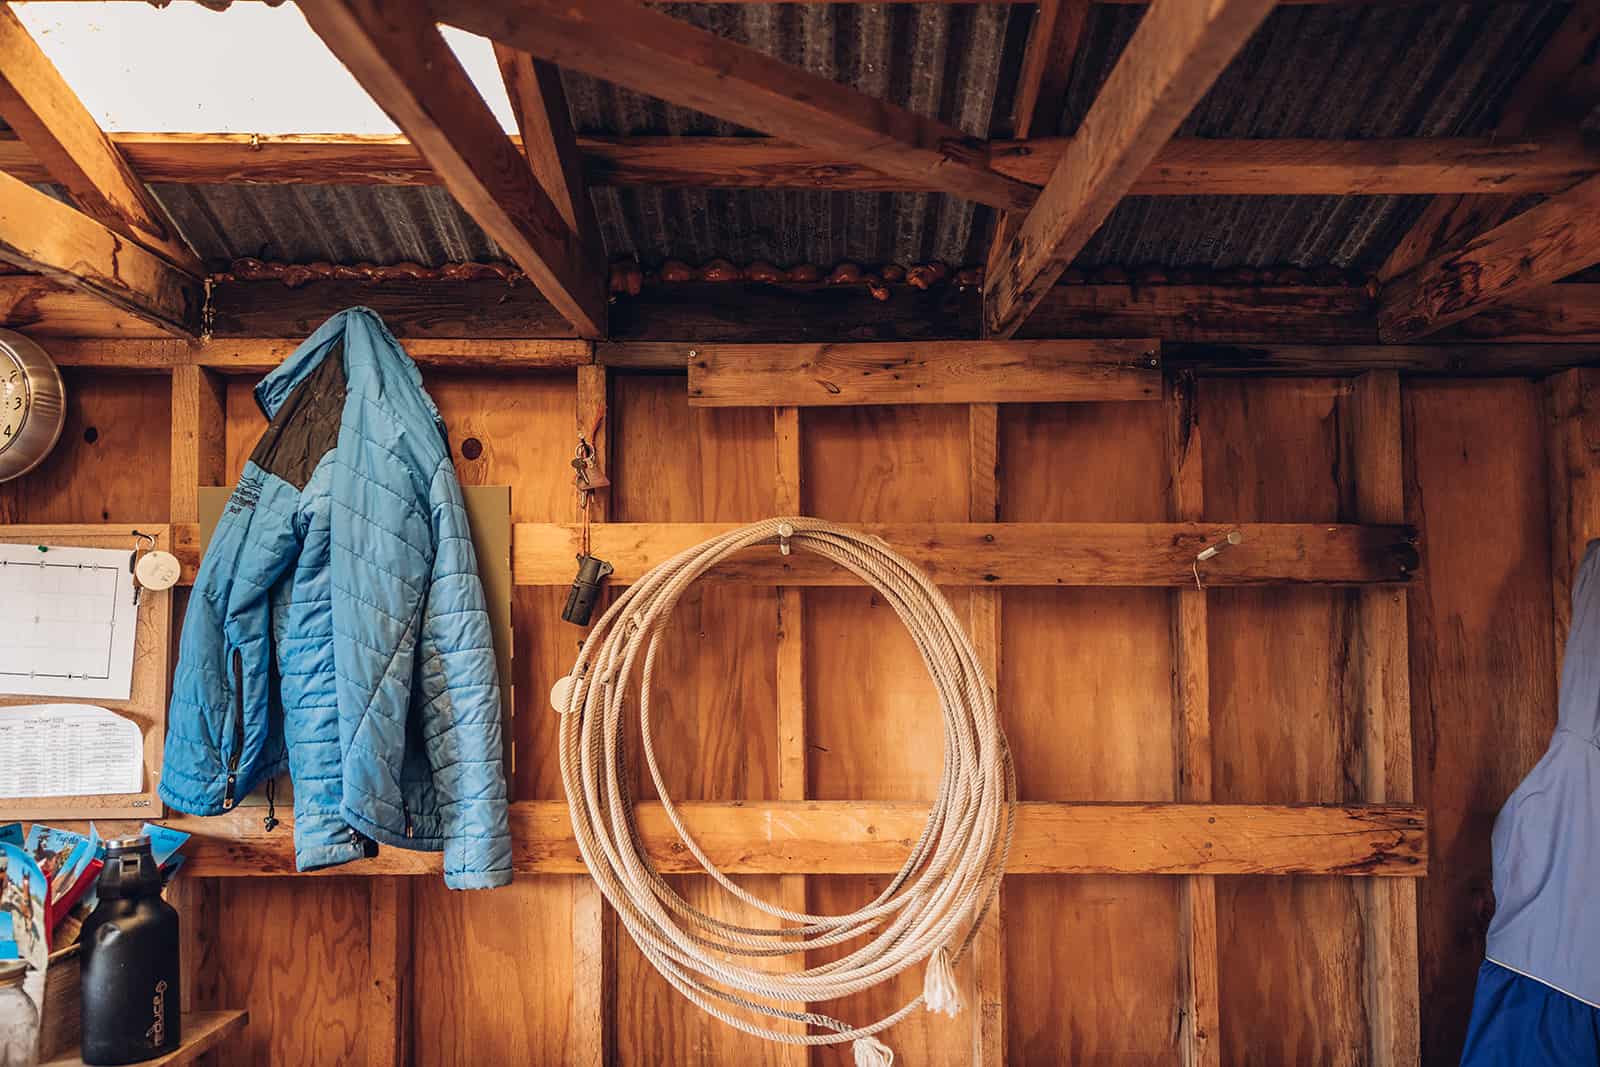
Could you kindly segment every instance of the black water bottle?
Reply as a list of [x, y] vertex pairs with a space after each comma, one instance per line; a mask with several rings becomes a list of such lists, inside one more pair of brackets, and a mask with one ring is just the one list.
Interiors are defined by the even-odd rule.
[[82, 1060], [88, 1065], [119, 1065], [144, 1061], [177, 1049], [181, 1043], [179, 970], [180, 962], [179, 916], [160, 896], [161, 874], [153, 859], [149, 837], [141, 835], [107, 842], [107, 857], [97, 883], [98, 904], [82, 928]]

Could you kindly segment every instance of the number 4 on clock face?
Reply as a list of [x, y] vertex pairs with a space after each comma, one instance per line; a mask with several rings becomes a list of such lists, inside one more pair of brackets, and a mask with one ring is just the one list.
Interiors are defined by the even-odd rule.
[[20, 367], [8, 356], [0, 356], [0, 372], [5, 374], [3, 387], [0, 391], [0, 450], [8, 447], [15, 438], [26, 416], [25, 401], [26, 387]]

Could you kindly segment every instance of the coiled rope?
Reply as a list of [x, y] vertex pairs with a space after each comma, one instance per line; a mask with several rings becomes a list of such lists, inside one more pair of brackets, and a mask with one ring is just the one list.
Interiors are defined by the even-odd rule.
[[[962, 1006], [951, 968], [965, 956], [998, 891], [1014, 828], [1015, 781], [994, 695], [969, 639], [942, 593], [927, 577], [881, 541], [819, 519], [789, 518], [763, 521], [726, 533], [659, 564], [618, 596], [588, 636], [571, 671], [551, 695], [561, 719], [561, 770], [576, 837], [585, 864], [641, 951], [674, 988], [699, 1007], [739, 1031], [797, 1046], [852, 1043], [860, 1067], [888, 1067], [894, 1054], [873, 1037], [922, 1006], [954, 1015]], [[879, 896], [855, 912], [831, 916], [792, 911], [763, 901], [732, 881], [709, 860], [679, 818], [655, 755], [651, 713], [652, 678], [663, 635], [678, 600], [695, 580], [739, 551], [770, 545], [811, 552], [845, 568], [878, 591], [906, 625], [933, 679], [944, 720], [944, 769], [925, 828], [902, 867]], [[654, 868], [634, 824], [624, 752], [623, 713], [636, 674], [642, 751], [660, 801], [684, 845], [710, 877], [733, 897], [782, 924], [771, 927], [739, 926], [699, 911], [671, 887]], [[884, 1018], [858, 1026], [798, 1006], [845, 997], [881, 983], [926, 962], [924, 993]], [[833, 962], [794, 971], [770, 971], [753, 962], [844, 944], [861, 937], [869, 940]], [[786, 1020], [792, 1025], [776, 1029], [766, 1020]]]

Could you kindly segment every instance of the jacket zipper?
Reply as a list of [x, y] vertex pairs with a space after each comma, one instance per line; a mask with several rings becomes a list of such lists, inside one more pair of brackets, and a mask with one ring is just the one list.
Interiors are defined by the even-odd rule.
[[242, 654], [236, 649], [233, 654], [233, 667], [235, 687], [234, 694], [234, 746], [229, 760], [223, 804], [224, 809], [233, 807], [239, 760], [244, 742], [243, 705]]
[[414, 833], [414, 826], [408, 804], [402, 798], [402, 808], [404, 819], [404, 834], [408, 839], [413, 837]]

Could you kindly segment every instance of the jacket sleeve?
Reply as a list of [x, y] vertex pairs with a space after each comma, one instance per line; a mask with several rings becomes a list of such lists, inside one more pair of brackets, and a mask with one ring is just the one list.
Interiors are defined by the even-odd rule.
[[501, 731], [502, 709], [490, 623], [460, 488], [448, 457], [434, 473], [430, 491], [435, 557], [421, 628], [420, 655], [425, 715], [421, 725], [439, 799], [444, 835], [444, 873], [447, 886], [457, 889], [491, 888], [511, 882], [511, 853]]
[[168, 714], [160, 796], [167, 805], [195, 815], [216, 815], [230, 809], [253, 788], [266, 768], [262, 756], [269, 732], [272, 664], [270, 601], [272, 587], [296, 557], [300, 545], [293, 514], [298, 493], [249, 464], [228, 503], [204, 557], [186, 612]]

